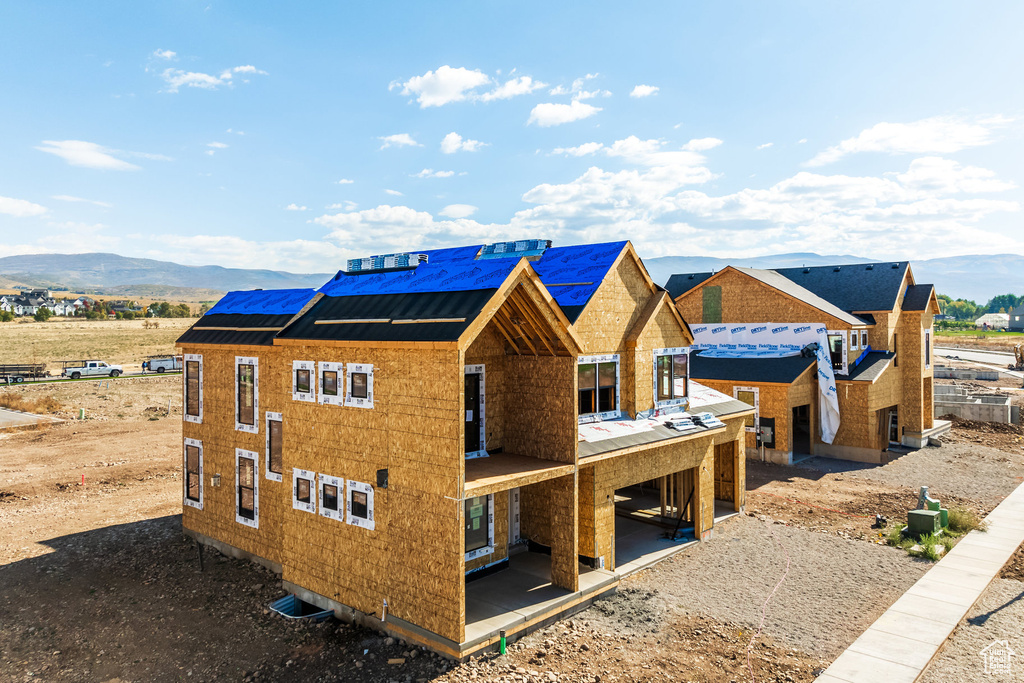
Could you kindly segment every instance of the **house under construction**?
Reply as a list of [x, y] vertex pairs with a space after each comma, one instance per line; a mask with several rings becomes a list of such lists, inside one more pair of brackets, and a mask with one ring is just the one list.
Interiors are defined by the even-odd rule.
[[752, 407], [690, 380], [691, 332], [667, 292], [653, 282], [629, 242], [554, 248], [543, 241], [521, 241], [357, 259], [318, 290], [230, 292], [177, 341], [185, 359], [183, 527], [196, 539], [235, 556], [251, 558], [280, 572], [286, 589], [313, 603], [459, 659], [496, 643], [500, 630], [515, 638], [614, 589], [624, 574], [693, 542], [712, 538], [716, 520], [743, 508], [745, 491], [744, 429]]

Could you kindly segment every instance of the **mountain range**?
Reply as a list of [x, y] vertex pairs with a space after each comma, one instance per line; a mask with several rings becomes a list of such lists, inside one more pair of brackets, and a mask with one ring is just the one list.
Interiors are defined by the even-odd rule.
[[[160, 260], [127, 257], [108, 253], [46, 254], [0, 257], [0, 286], [46, 287], [103, 294], [142, 295], [136, 290], [157, 291], [161, 288], [178, 288], [212, 290], [211, 295], [232, 290], [319, 287], [335, 273], [300, 274], [272, 270], [227, 268], [216, 266], [188, 266]], [[916, 282], [934, 284], [938, 292], [984, 304], [996, 295], [1007, 293], [1024, 294], [1024, 256], [1011, 254], [956, 256], [911, 261]], [[753, 258], [727, 259], [708, 257], [673, 256], [651, 258], [644, 261], [653, 279], [661, 285], [674, 273], [718, 271], [728, 265], [761, 268], [774, 268], [871, 262], [871, 259], [850, 255], [821, 255], [813, 253], [791, 253]]]

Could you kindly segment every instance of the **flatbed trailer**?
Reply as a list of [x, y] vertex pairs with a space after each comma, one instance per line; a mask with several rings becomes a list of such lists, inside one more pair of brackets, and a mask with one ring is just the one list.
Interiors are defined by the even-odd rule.
[[6, 364], [0, 365], [0, 383], [10, 384], [23, 382], [27, 379], [35, 379], [44, 378], [49, 376], [44, 363], [37, 364]]

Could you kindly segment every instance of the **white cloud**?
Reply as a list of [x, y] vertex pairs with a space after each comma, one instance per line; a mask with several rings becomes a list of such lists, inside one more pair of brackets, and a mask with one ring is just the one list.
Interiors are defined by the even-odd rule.
[[661, 88], [654, 86], [641, 84], [634, 87], [634, 88], [630, 93], [630, 97], [637, 98], [642, 98], [657, 94]]
[[86, 203], [105, 208], [112, 208], [113, 205], [107, 202], [92, 200], [75, 196], [67, 195], [55, 195], [51, 198], [61, 201], [80, 203]]
[[536, 105], [532, 110], [527, 123], [537, 125], [541, 127], [550, 127], [584, 119], [594, 115], [602, 110], [602, 108], [583, 103], [574, 99], [570, 104], [552, 103], [544, 103]]
[[599, 151], [604, 148], [604, 144], [597, 142], [588, 142], [575, 147], [555, 148], [552, 153], [579, 157], [586, 156], [595, 154]]
[[761, 150], [770, 148], [775, 144], [772, 142], [768, 142], [757, 146], [756, 147], [757, 150]]
[[440, 146], [442, 153], [447, 154], [452, 154], [459, 151], [473, 152], [478, 150], [489, 144], [477, 140], [465, 139], [456, 132], [451, 132], [444, 137]]
[[[243, 65], [222, 70], [218, 76], [202, 72], [188, 72], [180, 69], [168, 68], [164, 69], [160, 75], [167, 85], [165, 92], [177, 93], [181, 87], [190, 87], [211, 90], [215, 90], [223, 86], [231, 86], [234, 82], [233, 78], [235, 74], [258, 75], [269, 75], [265, 72], [251, 65]], [[244, 83], [249, 81], [243, 78]]]
[[48, 209], [41, 205], [24, 200], [0, 196], [0, 214], [7, 215], [20, 218], [25, 217], [38, 216], [47, 213]]
[[58, 156], [71, 165], [104, 170], [140, 170], [139, 166], [115, 157], [115, 154], [135, 156], [157, 157], [164, 160], [168, 159], [159, 155], [147, 155], [110, 149], [94, 143], [74, 140], [56, 141], [47, 140], [34, 149]]
[[330, 204], [324, 208], [331, 210], [343, 210], [350, 211], [355, 209], [359, 206], [357, 203], [349, 200], [345, 200], [344, 202]]
[[697, 152], [709, 150], [722, 144], [723, 144], [723, 141], [717, 138], [711, 137], [692, 139], [683, 146], [684, 150]]
[[434, 71], [429, 71], [421, 76], [416, 76], [403, 83], [395, 82], [389, 85], [389, 90], [401, 87], [401, 95], [414, 95], [421, 108], [443, 105], [468, 99], [470, 92], [479, 87], [491, 83], [491, 78], [478, 70], [470, 70], [463, 67], [453, 68], [445, 64]]
[[441, 215], [447, 217], [456, 219], [467, 218], [475, 213], [479, 208], [475, 206], [466, 204], [452, 204], [444, 207], [439, 213]]
[[383, 142], [382, 146], [380, 148], [381, 150], [393, 147], [414, 146], [418, 147], [423, 145], [417, 142], [407, 133], [402, 133], [379, 137]]
[[390, 189], [386, 189], [383, 191], [387, 194], [394, 196], [404, 196], [402, 192], [396, 190]]
[[804, 144], [808, 142], [807, 138], [803, 138], [799, 140], [798, 139], [797, 144]]
[[836, 161], [850, 154], [862, 152], [879, 152], [891, 154], [947, 154], [965, 149], [989, 144], [994, 141], [993, 129], [1006, 124], [1008, 120], [1000, 117], [979, 120], [973, 123], [958, 117], [937, 116], [910, 123], [880, 123], [819, 153], [807, 162], [806, 166], [822, 166]]
[[224, 149], [229, 147], [229, 145], [225, 143], [219, 142], [211, 142], [207, 143], [207, 147], [218, 149]]
[[245, 131], [236, 131], [230, 128], [225, 131], [230, 134], [235, 134], [240, 136], [244, 136], [245, 135]]
[[411, 177], [422, 178], [446, 178], [454, 176], [454, 171], [435, 171], [434, 169], [426, 168], [418, 173], [412, 175]]
[[355, 181], [351, 179], [346, 179], [344, 178], [337, 181], [337, 184], [344, 185], [353, 184]]
[[211, 156], [215, 155], [215, 150], [209, 149], [204, 152], [206, 155]]
[[173, 51], [169, 50], [161, 50], [159, 49], [153, 52], [153, 56], [159, 59], [168, 60], [173, 60], [177, 58], [177, 53]]
[[263, 268], [268, 267], [295, 272], [337, 272], [338, 264], [349, 258], [359, 256], [355, 251], [341, 248], [328, 241], [299, 240], [259, 242], [226, 235], [201, 235], [185, 236], [178, 234], [148, 235], [145, 244], [160, 246], [140, 254], [147, 257], [190, 265], [216, 264], [221, 266], [243, 268]]
[[309, 208], [303, 205], [302, 206], [292, 203], [285, 207], [285, 210], [290, 211], [305, 211]]
[[487, 102], [495, 100], [499, 100], [510, 99], [517, 96], [529, 94], [541, 88], [547, 87], [547, 84], [542, 82], [533, 80], [530, 76], [520, 76], [507, 81], [491, 91], [483, 94], [478, 98], [482, 101]]
[[1013, 183], [997, 179], [995, 174], [992, 170], [971, 166], [961, 166], [955, 161], [938, 157], [922, 157], [912, 161], [907, 172], [893, 175], [901, 184], [910, 189], [948, 194], [995, 192], [1010, 190], [1017, 186]]

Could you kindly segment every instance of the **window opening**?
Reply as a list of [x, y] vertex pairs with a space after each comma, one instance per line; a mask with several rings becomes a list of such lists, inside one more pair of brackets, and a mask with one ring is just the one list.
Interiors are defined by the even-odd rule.
[[250, 357], [236, 357], [236, 430], [258, 433], [258, 426], [256, 420], [258, 412], [258, 359]]
[[755, 408], [754, 413], [745, 417], [745, 431], [750, 432], [756, 432], [759, 425], [759, 389], [754, 387], [734, 387], [734, 398]]
[[348, 490], [347, 511], [346, 519], [347, 523], [371, 530], [374, 530], [374, 494], [372, 486], [364, 483], [348, 480]]
[[340, 389], [343, 376], [343, 370], [344, 364], [335, 362], [319, 362], [319, 385], [320, 393], [318, 399], [318, 403], [329, 405], [342, 405], [343, 399], [342, 393]]
[[830, 333], [828, 336], [829, 351], [833, 370], [842, 371], [844, 367], [843, 336], [841, 333]]
[[344, 511], [343, 497], [344, 493], [344, 483], [342, 479], [327, 475], [319, 474], [320, 494], [320, 515], [341, 522]]
[[607, 356], [580, 357], [578, 364], [578, 413], [580, 417], [595, 417], [599, 419], [608, 419], [617, 417], [619, 413], [619, 356], [616, 354]]
[[465, 414], [464, 437], [464, 452], [466, 458], [484, 457], [488, 455], [486, 448], [485, 405], [485, 365], [465, 365], [464, 380], [464, 406]]
[[293, 468], [293, 508], [311, 513], [315, 513], [317, 508], [316, 493], [316, 482], [317, 478], [316, 473], [303, 469]]
[[236, 521], [247, 526], [258, 528], [258, 466], [256, 453], [236, 448]]
[[689, 384], [688, 371], [688, 347], [681, 348], [654, 349], [654, 367], [655, 401], [656, 407], [664, 407], [674, 405], [684, 404], [688, 395]]
[[202, 355], [186, 354], [184, 358], [185, 362], [185, 405], [184, 420], [196, 423], [202, 423]]
[[864, 329], [861, 333], [861, 347], [865, 349], [868, 347], [868, 331]]
[[266, 478], [278, 482], [283, 481], [283, 422], [281, 413], [274, 413], [267, 411], [266, 416]]
[[494, 548], [493, 525], [493, 494], [467, 498], [464, 502], [465, 534], [465, 560], [470, 560], [493, 553]]
[[350, 407], [373, 408], [373, 364], [348, 363], [346, 368], [347, 378], [345, 405]]
[[293, 361], [292, 366], [292, 388], [293, 400], [311, 402], [315, 401], [316, 385], [314, 380], [315, 364], [313, 361]]
[[200, 441], [188, 438], [184, 438], [185, 458], [184, 504], [202, 510], [203, 508], [203, 468], [202, 445]]

